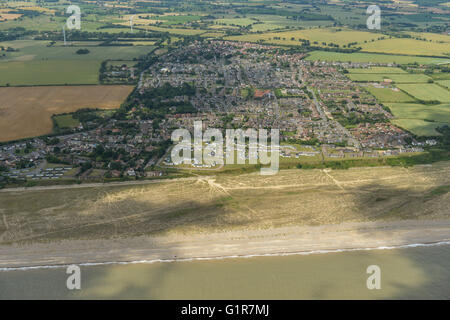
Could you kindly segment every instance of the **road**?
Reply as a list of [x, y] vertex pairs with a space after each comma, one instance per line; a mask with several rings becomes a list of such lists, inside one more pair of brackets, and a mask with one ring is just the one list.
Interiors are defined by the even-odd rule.
[[308, 91], [312, 93], [314, 102], [317, 109], [321, 117], [324, 121], [332, 121], [335, 126], [340, 133], [347, 138], [349, 144], [359, 149], [361, 148], [361, 146], [358, 140], [354, 138], [350, 132], [337, 121], [330, 119], [328, 119], [319, 103], [315, 94], [312, 90], [308, 88]]

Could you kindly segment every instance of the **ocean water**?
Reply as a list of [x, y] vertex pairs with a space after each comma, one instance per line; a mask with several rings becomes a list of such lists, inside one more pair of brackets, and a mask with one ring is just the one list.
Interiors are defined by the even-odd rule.
[[[66, 267], [5, 270], [0, 271], [0, 299], [450, 299], [450, 244], [415, 246], [404, 248], [321, 253], [281, 256], [234, 258], [207, 260], [121, 264], [89, 265], [81, 265], [81, 290], [68, 290], [66, 284], [67, 278]], [[381, 273], [381, 288], [369, 290], [366, 283], [369, 276], [366, 269], [372, 265], [379, 266]]]

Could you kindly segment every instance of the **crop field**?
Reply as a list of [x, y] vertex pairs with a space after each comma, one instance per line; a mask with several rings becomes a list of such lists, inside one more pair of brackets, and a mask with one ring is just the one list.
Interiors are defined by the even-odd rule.
[[384, 74], [366, 73], [352, 73], [347, 75], [352, 81], [363, 82], [381, 82], [387, 80], [391, 80], [396, 83], [427, 83], [431, 78], [423, 74], [396, 74], [388, 73]]
[[75, 86], [71, 87], [61, 86], [49, 86], [45, 87], [30, 87], [0, 88], [0, 95], [2, 98], [0, 101], [0, 141], [7, 141], [37, 136], [50, 133], [52, 131], [53, 125], [51, 118], [53, 114], [72, 112], [82, 108], [93, 108], [110, 109], [119, 107], [132, 90], [133, 86]]
[[436, 100], [442, 102], [450, 102], [450, 91], [435, 84], [399, 84], [397, 87], [418, 99], [426, 101], [434, 101]]
[[225, 18], [223, 19], [219, 19], [215, 20], [216, 23], [220, 25], [221, 24], [239, 26], [244, 26], [244, 27], [252, 24], [258, 21], [256, 19], [246, 18]]
[[361, 45], [362, 51], [395, 54], [419, 55], [432, 56], [439, 56], [446, 57], [450, 52], [450, 47], [449, 43], [428, 42], [412, 39], [401, 38], [403, 39], [388, 39], [372, 42], [365, 43]]
[[289, 19], [287, 17], [275, 15], [248, 15], [244, 18], [232, 18], [234, 17], [218, 19], [213, 22], [218, 23], [213, 27], [234, 26], [247, 26], [251, 25], [251, 31], [258, 32], [264, 32], [272, 30], [281, 29], [292, 28], [322, 26], [328, 26], [333, 23], [330, 21], [305, 21]]
[[442, 86], [447, 88], [450, 89], [450, 80], [440, 80], [435, 82]]
[[[61, 17], [46, 15], [41, 15], [33, 18], [25, 17], [19, 20], [0, 21], [0, 31], [3, 30], [20, 27], [26, 28], [27, 30], [42, 31], [62, 31], [62, 27], [65, 23], [68, 17]], [[99, 31], [99, 28], [104, 26], [106, 22], [95, 21], [84, 18], [82, 22], [82, 27], [84, 31], [95, 32]], [[67, 32], [68, 36], [70, 37], [70, 32]], [[104, 28], [100, 30], [104, 33]]]
[[263, 32], [278, 29], [304, 27], [302, 28], [321, 26], [328, 26], [332, 25], [333, 21], [325, 21], [315, 20], [311, 21], [303, 20], [295, 21], [297, 20], [288, 19], [285, 17], [273, 15], [262, 15], [258, 16], [254, 16], [263, 23], [252, 25], [251, 30], [256, 32], [260, 31]]
[[99, 69], [101, 62], [108, 59], [115, 60], [129, 60], [151, 52], [156, 47], [152, 46], [93, 47], [87, 47], [90, 53], [86, 54], [75, 54], [80, 47], [63, 46], [47, 47], [48, 41], [34, 41], [24, 40], [22, 41], [1, 42], [0, 45], [7, 47], [11, 47], [20, 50], [17, 52], [8, 52], [5, 57], [0, 58], [0, 86], [4, 86], [8, 84], [11, 86], [26, 85], [61, 85], [98, 84]]
[[434, 105], [428, 105], [405, 103], [387, 103], [386, 105], [389, 107], [395, 117], [399, 119], [409, 119], [432, 120], [438, 122], [444, 122], [450, 124], [450, 104]]
[[400, 68], [394, 67], [373, 67], [369, 68], [351, 68], [346, 70], [351, 74], [406, 74], [407, 72]]
[[98, 84], [98, 74], [101, 61], [59, 60], [53, 61], [17, 61], [4, 63], [0, 63], [0, 86], [5, 86], [9, 84], [10, 86], [29, 85], [53, 85], [76, 84]]
[[392, 119], [391, 122], [397, 126], [404, 129], [409, 131], [414, 134], [418, 136], [438, 136], [440, 135], [435, 129], [442, 126], [446, 124], [446, 123], [431, 122], [418, 119]]
[[358, 42], [369, 41], [380, 36], [373, 33], [362, 31], [355, 31], [342, 28], [343, 29], [333, 28], [313, 28], [315, 29], [295, 30], [291, 31], [275, 32], [259, 34], [250, 34], [239, 36], [233, 36], [226, 38], [230, 40], [254, 42], [263, 41], [267, 43], [285, 45], [300, 45], [299, 39], [309, 40], [313, 44], [320, 46], [327, 46], [330, 42], [342, 46], [354, 42]]
[[449, 162], [442, 162], [433, 165], [408, 168], [355, 168], [348, 170], [283, 170], [273, 176], [263, 176], [256, 174], [202, 176], [181, 180], [172, 180], [138, 185], [57, 187], [46, 189], [0, 192], [0, 211], [4, 217], [0, 220], [0, 244], [13, 243], [55, 241], [74, 239], [107, 239], [115, 237], [131, 237], [147, 235], [194, 234], [205, 232], [222, 232], [230, 230], [252, 230], [302, 225], [338, 224], [343, 222], [386, 221], [409, 219], [449, 218], [449, 194], [438, 191], [446, 188], [450, 179]]
[[430, 77], [434, 79], [435, 80], [450, 80], [450, 73], [440, 72], [435, 72], [437, 73], [430, 74]]
[[[166, 32], [170, 34], [181, 35], [199, 35], [204, 33], [208, 31], [206, 30], [192, 29], [183, 28], [161, 27], [149, 25], [143, 25], [141, 26], [137, 26], [135, 27], [136, 29], [153, 31], [162, 32]], [[126, 25], [125, 22], [124, 25]]]
[[370, 86], [364, 87], [380, 101], [383, 102], [410, 102], [415, 101], [415, 99], [407, 94], [399, 90], [395, 91], [390, 88], [377, 88]]
[[429, 41], [438, 42], [438, 43], [441, 42], [450, 43], [450, 36], [442, 34], [419, 32], [410, 32], [407, 34], [409, 34], [413, 37], [417, 38], [425, 39]]
[[18, 61], [39, 60], [96, 60], [100, 61], [109, 60], [130, 60], [146, 54], [152, 51], [156, 47], [152, 46], [85, 46], [89, 50], [89, 54], [77, 54], [76, 51], [80, 49], [79, 42], [76, 42], [77, 46], [75, 47], [70, 46], [71, 44], [70, 39], [68, 42], [68, 46], [56, 46], [48, 47], [49, 41], [17, 40], [19, 41], [0, 42], [0, 46], [9, 47], [20, 50], [17, 52], [7, 52], [6, 57], [0, 58], [0, 62]]
[[392, 63], [405, 64], [412, 63], [425, 64], [429, 64], [450, 63], [450, 59], [425, 57], [411, 56], [395, 55], [368, 53], [357, 52], [355, 53], [342, 53], [334, 52], [318, 51], [314, 51], [305, 59], [312, 61], [327, 61], [331, 62], [335, 61], [344, 62], [356, 62], [354, 63], [362, 62], [385, 63]]

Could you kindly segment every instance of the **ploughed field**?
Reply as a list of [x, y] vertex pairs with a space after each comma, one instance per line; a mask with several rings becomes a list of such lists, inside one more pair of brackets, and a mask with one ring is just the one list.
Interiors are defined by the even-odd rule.
[[56, 86], [34, 87], [8, 87], [0, 88], [0, 141], [8, 141], [37, 136], [51, 133], [53, 126], [51, 115], [72, 112], [84, 108], [90, 108], [109, 109], [118, 108], [132, 90], [134, 86], [117, 85], [115, 86]]
[[168, 180], [145, 184], [112, 186], [104, 185], [73, 186], [31, 189], [23, 191], [0, 191], [0, 244], [49, 241], [57, 241], [65, 239], [101, 239], [133, 237], [144, 235], [193, 234], [199, 233], [234, 230], [264, 229], [287, 226], [336, 224], [348, 222], [412, 219], [435, 219], [449, 218], [450, 194], [450, 162], [441, 162], [436, 164], [404, 168], [397, 167], [357, 168], [346, 170], [283, 170], [273, 176], [262, 176], [257, 173], [238, 175], [199, 176], [178, 180]]

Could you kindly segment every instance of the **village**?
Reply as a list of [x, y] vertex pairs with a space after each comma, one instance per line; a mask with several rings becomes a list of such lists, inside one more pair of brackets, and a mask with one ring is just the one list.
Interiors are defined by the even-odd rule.
[[[167, 175], [166, 168], [190, 169], [195, 168], [216, 168], [217, 166], [191, 162], [191, 166], [177, 166], [170, 160], [171, 134], [174, 129], [185, 128], [192, 131], [194, 121], [202, 121], [204, 128], [232, 129], [280, 129], [280, 154], [281, 158], [310, 159], [314, 157], [323, 161], [329, 159], [370, 158], [422, 152], [425, 145], [433, 145], [435, 141], [418, 142], [407, 132], [390, 123], [391, 114], [359, 84], [346, 77], [342, 71], [349, 64], [305, 61], [303, 53], [290, 53], [273, 46], [223, 41], [193, 42], [186, 47], [171, 51], [143, 72], [137, 90], [129, 100], [125, 110], [118, 110], [123, 114], [101, 122], [91, 121], [81, 125], [68, 134], [30, 139], [26, 141], [0, 146], [0, 165], [3, 178], [28, 180], [65, 179], [100, 180], [106, 178], [143, 178]], [[353, 64], [349, 67], [368, 68], [371, 64]]]

